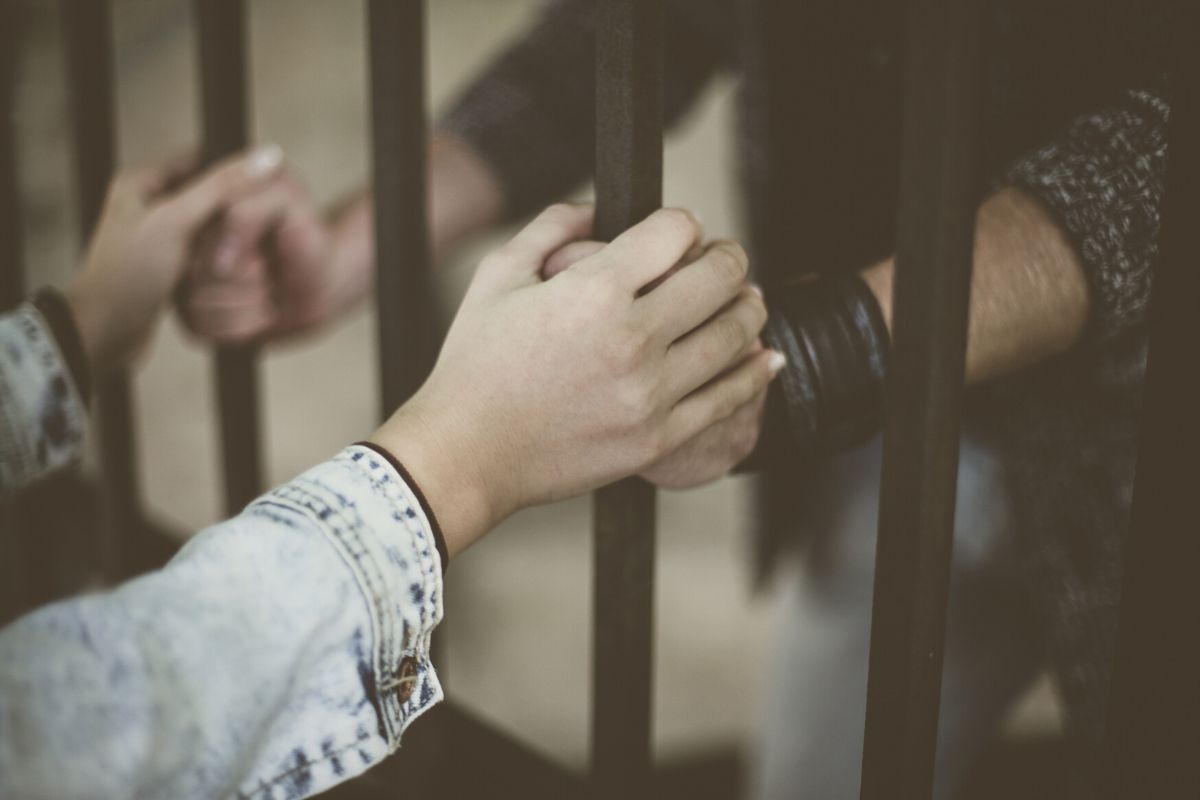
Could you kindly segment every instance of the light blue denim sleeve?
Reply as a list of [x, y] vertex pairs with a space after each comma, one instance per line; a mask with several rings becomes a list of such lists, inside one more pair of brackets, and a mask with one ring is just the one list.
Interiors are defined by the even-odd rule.
[[87, 412], [50, 328], [39, 312], [27, 302], [14, 311], [0, 315], [0, 496], [8, 494], [77, 459], [83, 447], [87, 423]]
[[0, 798], [27, 798], [297, 798], [317, 793], [360, 773], [396, 749], [406, 726], [443, 697], [429, 657], [430, 634], [442, 616], [441, 567], [429, 524], [416, 497], [394, 469], [367, 448], [352, 447], [252, 503], [240, 516], [197, 534], [165, 568], [107, 592], [61, 602], [28, 615], [0, 632]]

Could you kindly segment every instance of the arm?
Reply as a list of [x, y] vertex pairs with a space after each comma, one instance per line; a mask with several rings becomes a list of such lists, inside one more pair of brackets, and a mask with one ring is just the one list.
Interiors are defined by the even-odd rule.
[[[990, 197], [981, 205], [976, 219], [966, 363], [966, 385], [977, 384], [1065, 352], [1080, 342], [1088, 315], [1089, 297], [1084, 265], [1073, 240], [1042, 201], [1028, 191], [1010, 185]], [[890, 259], [865, 270], [862, 275], [877, 301], [890, 332], [894, 260]]]
[[16, 311], [0, 317], [0, 496], [14, 491], [75, 460], [83, 448], [87, 422], [87, 405], [92, 377], [127, 365], [147, 346], [155, 324], [183, 270], [187, 247], [193, 235], [225, 202], [256, 187], [276, 170], [280, 162], [278, 148], [267, 148], [228, 160], [176, 193], [166, 189], [178, 180], [180, 170], [169, 164], [124, 171], [111, 185], [97, 232], [83, 264], [63, 293], [45, 289]]
[[365, 769], [395, 749], [403, 728], [442, 696], [428, 657], [429, 632], [441, 617], [440, 565], [428, 520], [408, 485], [373, 452], [357, 446], [258, 500], [236, 519], [201, 532], [162, 570], [105, 593], [59, 603], [29, 615], [0, 632], [0, 794], [6, 796], [196, 798], [251, 794], [265, 785], [293, 797], [321, 790]]
[[[1012, 164], [1005, 177], [1007, 186], [986, 199], [977, 213], [966, 361], [966, 384], [977, 385], [1081, 347], [1098, 349], [1142, 324], [1149, 297], [1152, 267], [1156, 253], [1166, 156], [1165, 137], [1168, 107], [1160, 92], [1128, 92], [1115, 107], [1077, 120], [1058, 139]], [[765, 413], [747, 424], [720, 423], [655, 468], [671, 481], [649, 475], [662, 486], [692, 486], [729, 469], [761, 441], [754, 463], [804, 452], [835, 449], [877, 431], [882, 410], [894, 264], [890, 259], [862, 271], [860, 281], [798, 283], [777, 292], [764, 340], [788, 356], [788, 368], [772, 388]], [[830, 331], [849, 331], [848, 338], [828, 335]], [[759, 435], [764, 419], [771, 429]]]
[[[590, 176], [594, 160], [595, 97], [593, 0], [553, 0], [530, 27], [471, 82], [440, 121], [429, 149], [428, 200], [431, 242], [435, 260], [466, 239], [495, 224], [527, 214], [564, 196]], [[219, 240], [192, 275], [183, 314], [191, 330], [207, 339], [230, 342], [266, 336], [276, 338], [313, 330], [349, 309], [370, 292], [374, 267], [373, 205], [369, 190], [360, 191], [334, 211], [327, 223], [294, 177], [288, 183], [235, 206], [227, 217]], [[668, 125], [681, 117], [736, 46], [732, 0], [672, 0], [667, 6], [664, 110]], [[267, 269], [268, 252], [275, 263], [275, 271]]]
[[[197, 535], [165, 569], [108, 592], [47, 607], [0, 632], [0, 792], [3, 796], [200, 798], [279, 789], [284, 796], [307, 796], [361, 772], [396, 748], [407, 725], [442, 696], [428, 653], [430, 633], [441, 617], [443, 555], [451, 559], [517, 508], [571, 496], [635, 472], [760, 392], [779, 367], [767, 352], [745, 361], [739, 355], [758, 334], [767, 313], [759, 297], [742, 286], [748, 264], [739, 246], [726, 242], [699, 249], [700, 230], [689, 214], [661, 210], [556, 280], [542, 282], [539, 273], [552, 253], [591, 232], [591, 209], [561, 206], [549, 210], [481, 264], [427, 384], [370, 439], [257, 500], [240, 517]], [[642, 294], [642, 286], [662, 280], [655, 292]], [[689, 267], [663, 278], [683, 258]]]

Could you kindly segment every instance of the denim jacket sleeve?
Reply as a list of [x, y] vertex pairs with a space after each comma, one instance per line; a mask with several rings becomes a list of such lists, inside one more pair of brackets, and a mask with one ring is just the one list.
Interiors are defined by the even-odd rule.
[[197, 534], [165, 568], [106, 592], [65, 601], [34, 612], [0, 632], [0, 796], [7, 798], [295, 798], [317, 793], [362, 772], [397, 748], [406, 725], [443, 697], [429, 658], [430, 633], [442, 616], [441, 566], [428, 520], [412, 490], [389, 464], [368, 448], [355, 446], [253, 502], [240, 516]]
[[87, 423], [87, 411], [60, 347], [47, 320], [32, 304], [26, 303], [14, 311], [0, 316], [0, 496], [7, 495], [76, 460], [83, 447]]

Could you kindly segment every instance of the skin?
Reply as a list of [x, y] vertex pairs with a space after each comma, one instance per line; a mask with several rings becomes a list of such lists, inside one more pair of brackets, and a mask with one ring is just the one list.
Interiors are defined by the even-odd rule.
[[[568, 243], [590, 233], [591, 207], [554, 206], [480, 265], [426, 385], [376, 433], [374, 440], [395, 454], [415, 475], [440, 521], [451, 558], [516, 509], [576, 495], [647, 468], [761, 394], [782, 364], [782, 357], [767, 350], [745, 357], [766, 320], [766, 309], [759, 294], [743, 285], [749, 261], [736, 243], [718, 242], [697, 249], [702, 233], [694, 218], [676, 209], [661, 210], [551, 281], [541, 279], [547, 258]], [[642, 292], [644, 286], [662, 280], [655, 292]]]
[[[569, 497], [647, 468], [760, 395], [784, 363], [781, 355], [760, 349], [748, 354], [767, 318], [761, 294], [744, 286], [749, 260], [736, 242], [701, 243], [704, 234], [692, 214], [664, 208], [611, 243], [575, 256], [570, 272], [550, 282], [542, 279], [548, 258], [591, 232], [593, 212], [590, 206], [553, 206], [480, 264], [427, 383], [369, 438], [403, 459], [437, 514], [452, 558], [520, 507]], [[228, 217], [238, 202], [249, 216], [293, 191], [279, 173], [282, 158], [277, 148], [270, 147], [226, 161], [178, 190], [169, 191], [185, 166], [160, 165], [122, 173], [114, 182], [84, 265], [65, 292], [95, 374], [127, 367], [145, 345], [188, 268], [216, 220]]]
[[189, 261], [192, 240], [225, 208], [271, 184], [282, 163], [282, 152], [275, 146], [269, 145], [225, 161], [179, 189], [171, 189], [192, 166], [187, 159], [127, 170], [116, 177], [110, 186], [97, 229], [89, 244], [84, 263], [63, 292], [70, 306], [92, 369], [99, 374], [126, 365], [147, 346], [155, 326]]
[[[969, 386], [994, 378], [1070, 349], [1080, 339], [1088, 314], [1088, 290], [1080, 256], [1054, 217], [1034, 197], [1010, 186], [985, 199], [977, 213], [966, 371]], [[504, 211], [502, 188], [481, 159], [460, 142], [439, 138], [430, 150], [431, 237], [437, 252], [444, 252], [466, 237], [502, 219]], [[724, 474], [752, 451], [760, 432], [764, 396], [751, 398], [734, 412], [642, 471], [643, 477], [663, 488], [684, 488], [700, 485]], [[319, 302], [320, 310], [306, 319], [311, 328], [337, 316], [367, 293], [373, 264], [370, 196], [362, 193], [311, 237], [328, 241], [306, 262], [318, 283], [353, 284], [354, 290], [338, 292], [336, 302]], [[263, 292], [255, 302], [241, 305], [235, 319], [193, 326], [199, 335], [222, 340], [231, 329], [266, 338], [288, 332], [273, 326], [280, 308], [307, 304], [305, 296]], [[894, 261], [890, 258], [867, 268], [861, 273], [878, 300], [890, 328]], [[222, 235], [240, 243], [244, 264], [252, 264], [260, 241], [271, 242], [271, 227], [227, 228]], [[596, 244], [581, 243], [556, 257], [547, 272], [552, 277]], [[200, 286], [221, 287], [202, 257], [198, 270]], [[282, 275], [298, 266], [284, 258], [276, 263]], [[317, 219], [311, 200], [304, 198], [307, 219]], [[290, 208], [279, 208], [278, 219], [285, 220], [296, 213]], [[324, 271], [316, 267], [321, 252], [330, 254]], [[260, 282], [267, 283], [267, 269], [260, 268]], [[324, 288], [315, 294], [336, 294]]]

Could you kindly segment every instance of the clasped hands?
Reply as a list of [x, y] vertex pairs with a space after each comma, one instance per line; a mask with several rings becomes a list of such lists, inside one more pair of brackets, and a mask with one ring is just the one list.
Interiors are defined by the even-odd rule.
[[[591, 242], [592, 208], [559, 204], [550, 208], [480, 263], [431, 374], [419, 392], [370, 437], [405, 463], [439, 516], [452, 556], [519, 507], [566, 498], [634, 473], [666, 487], [695, 485], [723, 474], [754, 447], [767, 385], [782, 366], [783, 356], [763, 349], [757, 338], [767, 316], [760, 292], [746, 284], [747, 256], [735, 242], [706, 243], [695, 217], [678, 209], [660, 210], [607, 245]], [[124, 365], [144, 344], [168, 298], [176, 295], [184, 323], [199, 337], [218, 342], [273, 338], [314, 329], [364, 295], [370, 277], [338, 270], [340, 243], [307, 194], [284, 167], [278, 148], [266, 147], [227, 160], [178, 189], [178, 165], [130, 171], [115, 180], [83, 268], [66, 291], [94, 371]]]

